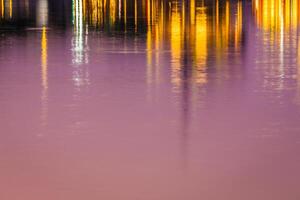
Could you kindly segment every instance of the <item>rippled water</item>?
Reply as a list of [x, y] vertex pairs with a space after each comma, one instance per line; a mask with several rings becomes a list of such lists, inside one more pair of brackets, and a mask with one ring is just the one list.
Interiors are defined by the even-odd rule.
[[177, 0], [77, 0], [70, 1], [40, 0], [1, 0], [0, 5], [0, 200], [7, 200], [94, 200], [98, 199], [113, 200], [197, 200], [201, 199], [210, 200], [296, 200], [300, 199], [300, 122], [300, 46], [299, 33], [300, 5], [297, 0], [220, 1], [198, 0], [183, 1]]

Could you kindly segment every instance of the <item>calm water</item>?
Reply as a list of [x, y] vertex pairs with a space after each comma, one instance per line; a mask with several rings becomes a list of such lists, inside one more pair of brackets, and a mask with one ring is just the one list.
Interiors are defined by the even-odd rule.
[[1, 0], [0, 5], [0, 200], [7, 200], [170, 200], [300, 200], [300, 42], [299, 38], [300, 4], [297, 0], [258, 0], [254, 1], [198, 0], [66, 0], [62, 1], [48, 0]]

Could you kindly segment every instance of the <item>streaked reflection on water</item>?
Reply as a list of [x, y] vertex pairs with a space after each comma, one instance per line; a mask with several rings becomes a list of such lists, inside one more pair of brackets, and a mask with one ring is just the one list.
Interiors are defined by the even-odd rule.
[[62, 199], [108, 199], [132, 199], [147, 200], [180, 199], [280, 200], [284, 199], [295, 200], [300, 198], [299, 186], [300, 182], [300, 123], [300, 81], [299, 2], [295, 0], [259, 0], [249, 1], [227, 0], [78, 0], [69, 1], [40, 0], [0, 0], [0, 199], [8, 200], [21, 199]]

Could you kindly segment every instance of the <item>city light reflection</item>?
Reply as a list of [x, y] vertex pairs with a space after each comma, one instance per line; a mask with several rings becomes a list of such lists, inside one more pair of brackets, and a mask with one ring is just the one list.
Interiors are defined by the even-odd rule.
[[[266, 78], [265, 79], [263, 84], [266, 89], [271, 89], [277, 91], [281, 91], [288, 87], [285, 81], [287, 76], [291, 76], [291, 72], [286, 69], [285, 65], [292, 65], [290, 59], [286, 59], [285, 52], [294, 55], [295, 59], [299, 59], [298, 55], [299, 47], [296, 41], [299, 40], [298, 32], [300, 19], [299, 4], [298, 0], [257, 0], [253, 2], [253, 11], [256, 23], [262, 37], [262, 41], [263, 47], [258, 51], [261, 58], [257, 61], [264, 63], [267, 61], [269, 67], [262, 72]], [[275, 60], [274, 55], [278, 55]], [[299, 77], [296, 75], [298, 81], [299, 83]]]
[[300, 13], [300, 5], [298, 1], [299, 0], [254, 0], [253, 3], [254, 13], [256, 22], [259, 27], [264, 29], [267, 30], [279, 30], [284, 29], [286, 30], [298, 28], [300, 17], [299, 19]]
[[48, 122], [48, 43], [47, 34], [48, 14], [48, 1], [46, 0], [39, 0], [37, 4], [37, 17], [38, 15], [37, 22], [37, 26], [41, 27], [41, 77], [42, 84], [41, 82], [42, 87], [41, 102], [42, 107], [41, 112], [41, 116], [42, 126], [46, 126]]
[[89, 63], [88, 50], [88, 25], [84, 24], [84, 18], [85, 20], [84, 13], [85, 13], [84, 8], [90, 4], [83, 3], [83, 0], [74, 0], [73, 5], [73, 16], [74, 31], [72, 39], [72, 55], [73, 57], [72, 62], [74, 65], [73, 77], [72, 78], [75, 86], [79, 87], [85, 85], [89, 84], [89, 73], [87, 69], [80, 65]]
[[12, 0], [1, 0], [0, 6], [1, 18], [4, 19], [12, 19], [13, 15], [13, 7], [14, 1]]

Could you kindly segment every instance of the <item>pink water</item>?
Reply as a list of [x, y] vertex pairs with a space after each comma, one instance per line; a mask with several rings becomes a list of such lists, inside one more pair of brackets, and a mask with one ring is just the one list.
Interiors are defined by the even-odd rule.
[[[208, 11], [182, 16], [184, 6], [182, 1], [174, 1], [165, 5], [163, 23], [155, 22], [149, 27], [143, 23], [134, 29], [134, 17], [129, 17], [127, 22], [131, 28], [126, 31], [101, 29], [95, 29], [93, 23], [79, 23], [62, 28], [51, 16], [51, 12], [36, 18], [48, 20], [40, 25], [24, 27], [20, 30], [6, 30], [0, 33], [0, 200], [7, 200], [155, 200], [254, 200], [300, 200], [300, 67], [298, 25], [276, 29], [271, 27], [272, 17], [260, 24], [253, 10], [251, 2], [230, 1], [229, 30], [223, 28], [227, 5], [196, 2], [196, 6]], [[214, 8], [220, 5], [220, 24], [216, 26]], [[37, 8], [43, 14], [47, 4]], [[162, 4], [155, 0], [158, 11]], [[144, 20], [139, 13], [138, 20]], [[189, 23], [183, 23], [189, 17]], [[31, 24], [32, 18], [27, 19]]]

